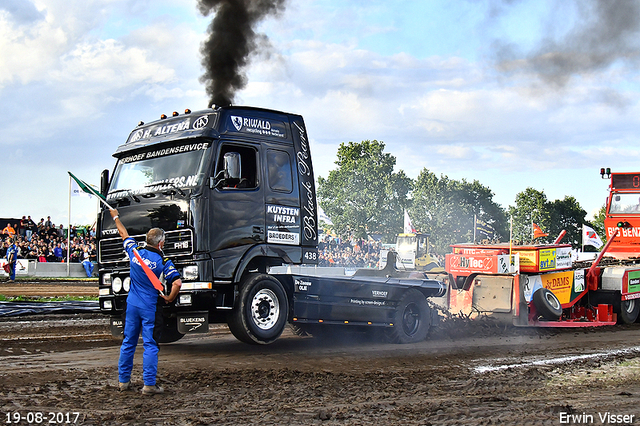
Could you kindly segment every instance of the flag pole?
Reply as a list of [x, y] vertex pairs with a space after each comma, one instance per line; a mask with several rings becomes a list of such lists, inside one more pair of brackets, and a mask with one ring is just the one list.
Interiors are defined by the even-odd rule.
[[477, 218], [476, 214], [474, 214], [473, 231], [473, 242], [475, 245], [476, 241], [476, 234], [477, 224], [476, 222]]
[[71, 276], [70, 275], [70, 263], [69, 265], [70, 257], [70, 235], [71, 207], [71, 195], [72, 185], [71, 176], [69, 176], [69, 189], [68, 196], [69, 200], [68, 205], [68, 223], [67, 232], [68, 236], [67, 241], [67, 260], [66, 258], [67, 264], [67, 277]]
[[513, 218], [514, 217], [510, 216], [510, 234], [509, 249], [509, 253], [510, 257], [512, 254], [512, 243], [513, 237], [512, 239], [513, 229]]

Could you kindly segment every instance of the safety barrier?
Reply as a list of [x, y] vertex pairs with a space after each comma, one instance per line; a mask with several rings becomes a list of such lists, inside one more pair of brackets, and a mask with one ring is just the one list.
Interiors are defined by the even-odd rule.
[[[69, 263], [69, 274], [67, 271], [67, 263], [39, 262], [33, 260], [19, 259], [16, 263], [16, 277], [22, 276], [50, 278], [57, 277], [88, 278], [87, 277], [84, 267], [79, 263]], [[1, 267], [6, 263], [6, 259], [0, 259], [0, 277], [8, 277], [8, 274]], [[94, 271], [94, 276], [97, 272], [97, 267]]]

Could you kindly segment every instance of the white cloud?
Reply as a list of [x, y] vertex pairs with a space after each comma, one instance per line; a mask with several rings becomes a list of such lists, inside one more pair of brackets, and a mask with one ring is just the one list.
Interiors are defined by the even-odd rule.
[[[572, 176], [604, 166], [635, 171], [640, 155], [637, 130], [639, 126], [638, 72], [622, 65], [574, 79], [561, 91], [544, 86], [520, 65], [505, 79], [483, 58], [460, 57], [456, 52], [439, 56], [409, 54], [402, 44], [390, 54], [364, 49], [358, 40], [360, 30], [382, 31], [394, 38], [394, 25], [368, 24], [365, 15], [315, 2], [288, 4], [284, 16], [266, 21], [260, 28], [268, 33], [274, 48], [253, 58], [248, 71], [248, 86], [237, 95], [236, 103], [279, 109], [304, 115], [308, 127], [317, 174], [325, 177], [332, 168], [339, 143], [375, 139], [384, 141], [388, 151], [398, 158], [398, 166], [414, 177], [424, 168], [456, 178], [485, 177], [496, 194], [510, 182], [509, 192], [540, 182], [551, 188], [549, 175], [559, 182], [563, 171]], [[0, 8], [0, 111], [3, 115], [3, 137], [0, 142], [10, 160], [34, 164], [25, 175], [18, 166], [3, 171], [3, 176], [21, 175], [25, 186], [45, 185], [47, 192], [63, 199], [65, 190], [49, 184], [53, 171], [39, 166], [55, 159], [66, 169], [81, 163], [87, 180], [112, 164], [111, 153], [139, 120], [148, 121], [162, 113], [189, 108], [195, 110], [205, 106], [208, 98], [198, 78], [202, 73], [199, 50], [208, 19], [198, 17], [194, 2], [114, 0], [36, 0], [33, 7], [10, 11]], [[428, 47], [438, 39], [413, 40]], [[10, 197], [0, 186], [0, 199]], [[508, 178], [525, 169], [528, 173]], [[472, 31], [463, 26], [455, 31]]]

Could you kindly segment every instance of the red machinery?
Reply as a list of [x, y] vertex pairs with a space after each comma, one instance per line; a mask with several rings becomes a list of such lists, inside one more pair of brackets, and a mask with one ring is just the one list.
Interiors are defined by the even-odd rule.
[[453, 253], [447, 255], [445, 268], [450, 282], [448, 309], [452, 314], [489, 314], [517, 326], [571, 327], [612, 325], [617, 322], [630, 323], [637, 321], [640, 310], [640, 269], [640, 263], [637, 258], [640, 253], [640, 174], [610, 173], [609, 169], [601, 169], [601, 176], [611, 178], [605, 223], [608, 241], [596, 260], [590, 265], [573, 261], [571, 245], [559, 243], [561, 236], [552, 244], [534, 244], [525, 246], [457, 244], [452, 246]]

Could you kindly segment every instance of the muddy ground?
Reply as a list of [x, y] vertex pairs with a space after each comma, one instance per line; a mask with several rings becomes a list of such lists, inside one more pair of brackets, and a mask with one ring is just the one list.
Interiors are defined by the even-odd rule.
[[[236, 341], [224, 326], [211, 326], [208, 334], [192, 335], [161, 347], [158, 381], [166, 390], [165, 394], [149, 397], [141, 396], [141, 346], [137, 354], [133, 380], [135, 390], [120, 393], [117, 388], [118, 342], [109, 336], [108, 319], [96, 314], [17, 317], [0, 319], [0, 423], [15, 424], [17, 413], [26, 418], [17, 424], [56, 424], [70, 422], [99, 425], [146, 424], [179, 425], [237, 424], [284, 425], [485, 425], [640, 424], [640, 324], [607, 328], [555, 329], [526, 329], [500, 326], [488, 319], [472, 322], [461, 319], [444, 321], [425, 342], [407, 345], [386, 344], [372, 335], [346, 331], [324, 339], [294, 336], [288, 329], [280, 339], [270, 346], [251, 346]], [[9, 291], [6, 284], [0, 284], [0, 294]]]

